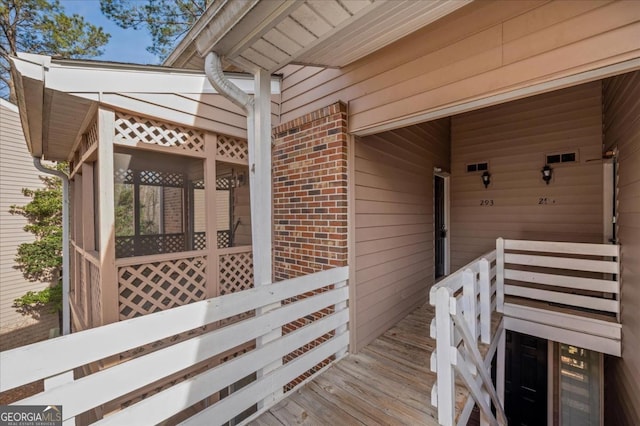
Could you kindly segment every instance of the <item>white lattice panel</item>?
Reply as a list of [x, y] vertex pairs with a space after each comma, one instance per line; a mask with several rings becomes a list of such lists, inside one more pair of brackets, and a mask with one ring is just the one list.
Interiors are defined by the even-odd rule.
[[119, 112], [117, 112], [115, 123], [115, 142], [127, 142], [153, 144], [165, 147], [173, 147], [182, 149], [188, 151], [200, 153], [204, 152], [204, 134], [192, 129], [158, 121], [147, 118], [134, 116]]
[[252, 253], [250, 252], [233, 253], [220, 255], [219, 262], [219, 287], [220, 295], [228, 294], [249, 289], [253, 287], [253, 264]]
[[218, 135], [217, 139], [216, 156], [217, 160], [229, 160], [233, 162], [243, 162], [248, 164], [248, 145], [246, 140], [238, 139], [222, 135]]
[[124, 320], [205, 299], [206, 295], [205, 287], [206, 283], [206, 256], [197, 256], [187, 258], [119, 267], [118, 274], [120, 319]]

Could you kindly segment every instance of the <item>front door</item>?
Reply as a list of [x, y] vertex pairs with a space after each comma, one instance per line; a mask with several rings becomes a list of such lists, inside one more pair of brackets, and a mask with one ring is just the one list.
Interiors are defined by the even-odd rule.
[[435, 250], [435, 279], [440, 278], [446, 274], [445, 261], [446, 263], [446, 239], [447, 235], [446, 224], [446, 211], [445, 178], [437, 175], [434, 178], [434, 211], [435, 215], [434, 220]]
[[506, 337], [505, 382], [505, 409], [509, 426], [538, 426], [547, 424], [547, 340], [519, 333], [507, 331]]

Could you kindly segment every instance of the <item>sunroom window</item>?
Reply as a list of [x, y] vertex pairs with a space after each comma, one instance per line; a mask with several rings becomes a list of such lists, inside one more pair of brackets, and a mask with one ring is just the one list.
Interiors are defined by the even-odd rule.
[[114, 191], [116, 254], [118, 258], [205, 249], [206, 243], [204, 228], [204, 199], [203, 160], [186, 157], [122, 149], [114, 154]]

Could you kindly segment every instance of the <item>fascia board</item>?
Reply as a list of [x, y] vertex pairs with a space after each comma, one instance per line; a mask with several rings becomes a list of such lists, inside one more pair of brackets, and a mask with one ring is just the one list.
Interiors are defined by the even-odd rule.
[[[27, 78], [38, 81], [44, 81], [44, 65], [40, 63], [34, 62], [24, 58], [21, 58], [22, 54], [19, 54], [18, 58], [14, 57], [10, 58], [18, 75], [23, 78]], [[29, 55], [32, 56], [40, 56], [38, 55]]]
[[[45, 82], [47, 88], [63, 92], [86, 93], [170, 93], [213, 94], [217, 93], [204, 74], [199, 74], [126, 70], [73, 67], [52, 64], [46, 72]], [[254, 82], [252, 76], [243, 76], [233, 75], [228, 78], [243, 91], [250, 94], [254, 94]], [[280, 78], [274, 76], [271, 81], [271, 88], [272, 94], [280, 94]]]

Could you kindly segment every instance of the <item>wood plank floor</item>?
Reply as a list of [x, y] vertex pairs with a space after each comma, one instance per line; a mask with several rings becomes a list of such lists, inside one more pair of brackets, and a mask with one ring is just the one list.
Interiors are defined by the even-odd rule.
[[[357, 354], [349, 355], [250, 423], [257, 426], [310, 425], [437, 425], [437, 412], [430, 402], [431, 389], [435, 381], [435, 374], [430, 371], [429, 362], [435, 343], [429, 336], [429, 326], [434, 314], [433, 307], [426, 304], [413, 312]], [[468, 391], [462, 386], [457, 386], [456, 404], [460, 413], [468, 397]]]

